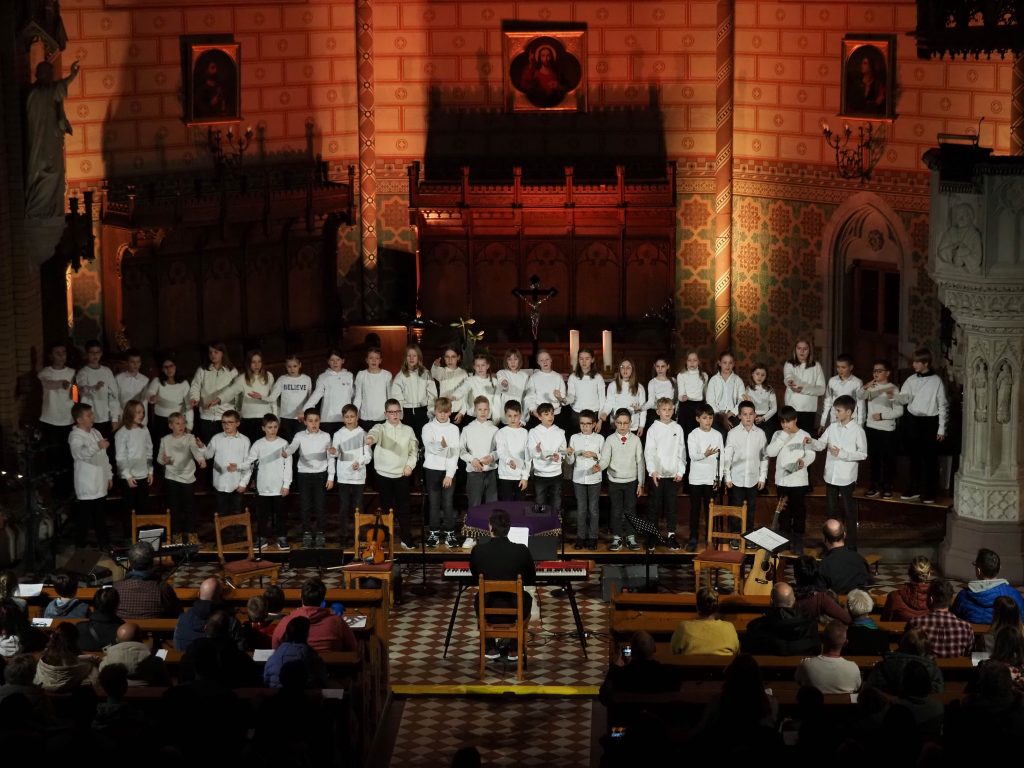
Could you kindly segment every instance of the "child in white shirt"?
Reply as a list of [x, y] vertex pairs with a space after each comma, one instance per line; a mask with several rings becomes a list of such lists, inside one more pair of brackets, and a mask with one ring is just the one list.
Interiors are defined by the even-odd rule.
[[437, 547], [442, 539], [450, 547], [460, 546], [455, 530], [454, 491], [454, 477], [458, 466], [460, 437], [459, 430], [451, 421], [452, 404], [447, 397], [438, 397], [433, 406], [434, 418], [424, 426], [422, 433], [424, 460], [425, 483], [429, 507], [429, 531], [426, 546]]
[[189, 403], [190, 381], [179, 379], [176, 361], [168, 356], [162, 360], [160, 374], [152, 379], [146, 391], [148, 402], [153, 408], [153, 415], [150, 421], [150, 430], [154, 440], [162, 440], [170, 429], [169, 420], [171, 415], [177, 413], [183, 417], [186, 431], [191, 431], [193, 423], [193, 411]]
[[687, 549], [691, 551], [696, 550], [699, 534], [701, 520], [707, 521], [715, 490], [721, 478], [721, 457], [724, 445], [721, 433], [712, 427], [716, 416], [709, 401], [698, 406], [697, 413], [698, 428], [690, 432], [687, 438], [687, 445], [690, 462], [689, 487], [690, 493], [690, 531]]
[[321, 430], [332, 436], [341, 427], [343, 407], [354, 402], [354, 380], [352, 374], [344, 368], [345, 354], [339, 349], [330, 350], [326, 369], [317, 379], [315, 388], [303, 406], [303, 412], [320, 404], [319, 410], [321, 414]]
[[853, 420], [856, 402], [850, 395], [841, 395], [834, 400], [835, 420], [818, 441], [809, 437], [804, 441], [816, 451], [827, 450], [824, 478], [826, 484], [829, 518], [841, 519], [838, 514], [838, 499], [842, 496], [846, 515], [844, 520], [848, 534], [847, 545], [852, 549], [856, 549], [858, 521], [857, 506], [853, 497], [858, 473], [858, 462], [867, 458], [867, 443], [863, 428]]
[[367, 368], [358, 372], [355, 379], [355, 389], [353, 401], [360, 415], [360, 425], [368, 432], [375, 425], [385, 422], [385, 404], [390, 395], [393, 374], [382, 368], [382, 354], [380, 349], [372, 348], [367, 351], [366, 360]]
[[525, 400], [524, 406], [535, 420], [540, 421], [538, 407], [545, 402], [552, 406], [554, 417], [558, 416], [565, 401], [565, 386], [561, 375], [552, 369], [552, 356], [545, 350], [540, 350], [536, 356], [538, 368], [534, 370], [528, 382], [524, 396]]
[[787, 503], [779, 518], [779, 531], [790, 540], [790, 551], [803, 555], [803, 540], [806, 522], [805, 497], [809, 489], [808, 467], [815, 461], [816, 454], [804, 441], [810, 435], [799, 427], [798, 413], [792, 406], [784, 406], [779, 412], [780, 428], [774, 435], [765, 452], [769, 458], [776, 457], [775, 481], [778, 493]]
[[598, 373], [594, 364], [594, 354], [592, 350], [584, 349], [578, 352], [576, 368], [568, 378], [565, 402], [570, 406], [569, 414], [572, 434], [578, 432], [580, 415], [585, 409], [594, 412], [597, 418], [596, 431], [600, 434], [603, 422], [607, 415], [605, 404], [605, 384], [603, 378]]
[[[562, 490], [562, 462], [567, 448], [564, 430], [554, 425], [555, 409], [553, 404], [544, 402], [536, 406], [536, 413], [540, 423], [529, 430], [528, 443], [532, 454], [531, 463], [534, 477], [536, 500], [539, 505], [548, 505], [560, 515]], [[550, 368], [550, 356], [547, 363]]]
[[341, 538], [342, 546], [347, 541], [350, 519], [354, 521], [354, 513], [363, 509], [363, 494], [367, 477], [367, 467], [372, 461], [372, 449], [365, 444], [366, 433], [360, 425], [358, 411], [352, 403], [342, 408], [343, 426], [333, 434], [332, 445], [336, 452], [336, 487], [338, 491]]
[[[141, 372], [142, 359], [140, 352], [134, 349], [130, 349], [125, 352], [127, 363], [126, 369], [115, 376], [120, 407], [122, 411], [129, 401], [133, 400], [145, 403], [147, 399], [145, 394], [149, 384], [149, 377]], [[144, 405], [144, 426], [148, 425], [148, 414]], [[119, 424], [115, 423], [114, 430], [118, 428]]]
[[[242, 497], [247, 487], [251, 473], [248, 463], [249, 440], [239, 432], [240, 414], [232, 408], [221, 415], [222, 432], [215, 435], [204, 449], [205, 459], [213, 459], [213, 486], [216, 493], [217, 509], [220, 515], [231, 515], [240, 512], [242, 507]], [[201, 439], [198, 444], [203, 447]]]
[[524, 499], [531, 470], [531, 455], [528, 432], [522, 424], [522, 406], [518, 400], [508, 400], [505, 404], [504, 420], [507, 426], [500, 428], [495, 438], [498, 461], [498, 497], [500, 501], [518, 501]]
[[231, 385], [222, 396], [225, 402], [241, 402], [240, 410], [241, 420], [240, 432], [253, 443], [262, 438], [265, 432], [262, 418], [268, 414], [276, 414], [276, 403], [271, 397], [275, 377], [264, 367], [262, 353], [258, 350], [252, 350], [247, 354], [243, 373], [239, 373]]
[[292, 460], [282, 455], [287, 443], [278, 435], [280, 422], [276, 414], [268, 413], [261, 418], [264, 436], [253, 443], [247, 457], [248, 466], [256, 468], [257, 512], [257, 532], [259, 536], [256, 546], [261, 549], [269, 543], [272, 536], [276, 537], [277, 548], [285, 552], [289, 550], [287, 535], [287, 498], [292, 480]]
[[209, 366], [200, 366], [194, 375], [189, 393], [190, 407], [194, 408], [198, 406], [200, 418], [196, 428], [200, 440], [208, 445], [218, 433], [224, 415], [228, 410], [236, 412], [234, 404], [226, 395], [238, 374], [228, 358], [225, 344], [218, 342], [208, 346]]
[[734, 372], [735, 360], [734, 356], [728, 351], [721, 353], [718, 364], [719, 368], [718, 372], [710, 378], [707, 386], [706, 401], [712, 408], [715, 415], [714, 426], [724, 438], [730, 429], [738, 423], [738, 403], [743, 399], [744, 385], [740, 376]]
[[298, 475], [297, 482], [300, 499], [300, 511], [303, 531], [302, 548], [307, 549], [313, 547], [320, 549], [325, 547], [324, 512], [326, 491], [333, 489], [335, 473], [335, 457], [337, 450], [332, 444], [331, 436], [320, 429], [320, 413], [314, 408], [307, 408], [304, 414], [306, 430], [296, 434], [284, 452], [288, 457], [298, 453], [299, 457], [297, 465]]
[[411, 427], [402, 423], [403, 410], [400, 403], [392, 398], [385, 402], [386, 421], [371, 428], [366, 438], [366, 445], [375, 446], [374, 459], [381, 510], [393, 509], [399, 522], [402, 547], [406, 550], [415, 548], [411, 532], [410, 488], [411, 476], [415, 468], [419, 453], [419, 443]]
[[88, 340], [85, 345], [86, 365], [75, 374], [75, 382], [79, 389], [79, 402], [91, 405], [93, 409], [94, 427], [108, 438], [112, 435], [112, 422], [116, 421], [122, 409], [118, 396], [117, 384], [110, 368], [101, 364], [103, 349], [98, 340]]
[[125, 512], [129, 517], [132, 511], [139, 515], [148, 514], [147, 504], [150, 487], [153, 483], [153, 447], [150, 433], [144, 424], [145, 414], [145, 406], [137, 400], [131, 400], [125, 405], [120, 427], [115, 434], [115, 452], [118, 474], [125, 482], [126, 487], [122, 490], [122, 498]]
[[704, 401], [708, 382], [708, 376], [701, 367], [701, 363], [697, 352], [691, 351], [686, 355], [685, 368], [676, 376], [676, 388], [678, 403], [677, 419], [687, 436], [697, 425], [697, 406]]
[[466, 381], [466, 412], [475, 411], [475, 403], [480, 396], [487, 398], [489, 406], [490, 419], [495, 425], [499, 423], [501, 414], [500, 408], [501, 400], [500, 384], [490, 371], [490, 365], [489, 356], [484, 353], [477, 353], [473, 359], [474, 374], [468, 377]]
[[[610, 506], [610, 525], [613, 538], [609, 546], [609, 551], [620, 551], [622, 544], [624, 515], [636, 515], [637, 498], [642, 495], [644, 472], [643, 446], [637, 435], [631, 432], [632, 414], [628, 409], [620, 408], [613, 415], [616, 432], [604, 441], [601, 456], [601, 468], [607, 471]], [[626, 548], [635, 551], [641, 549], [633, 532], [626, 537]], [[676, 398], [672, 397], [668, 400], [674, 404]]]
[[795, 345], [793, 357], [784, 363], [783, 376], [786, 387], [784, 404], [792, 407], [797, 411], [799, 428], [810, 434], [814, 431], [820, 396], [824, 394], [826, 384], [821, 365], [815, 360], [809, 343], [804, 340], [798, 340]]
[[642, 437], [644, 428], [649, 424], [654, 422], [657, 418], [655, 407], [657, 400], [663, 397], [669, 397], [674, 403], [678, 403], [675, 378], [669, 375], [670, 365], [666, 357], [655, 358], [651, 373], [651, 377], [646, 388], [646, 401], [644, 405], [645, 413], [641, 418], [640, 424], [642, 428], [636, 432]]
[[86, 547], [88, 530], [91, 526], [96, 532], [97, 546], [104, 551], [109, 544], [104, 508], [107, 494], [112, 486], [112, 471], [107, 452], [110, 443], [93, 426], [92, 408], [87, 404], [79, 403], [72, 406], [71, 413], [74, 423], [68, 438], [71, 458], [74, 462], [74, 489], [76, 500], [74, 507], [73, 521], [75, 544], [79, 549]]
[[602, 475], [601, 470], [601, 453], [605, 439], [595, 431], [598, 423], [597, 415], [591, 410], [585, 409], [578, 413], [580, 432], [571, 436], [567, 450], [566, 460], [573, 468], [573, 483], [577, 504], [577, 533], [575, 549], [595, 549], [597, 545], [599, 516], [598, 504], [600, 496]]
[[397, 375], [393, 378], [390, 396], [400, 402], [403, 408], [403, 423], [411, 427], [416, 435], [420, 436], [432, 413], [437, 394], [437, 386], [424, 365], [422, 351], [418, 345], [407, 345], [405, 359]]
[[75, 377], [74, 369], [66, 366], [66, 347], [62, 344], [51, 345], [49, 353], [50, 364], [37, 373], [42, 387], [42, 407], [39, 423], [39, 430], [41, 434], [41, 447], [45, 447], [45, 464], [48, 469], [59, 473], [54, 486], [60, 495], [66, 495], [71, 489], [70, 475], [71, 459], [66, 448], [74, 420], [71, 413], [74, 402], [72, 395], [72, 387]]
[[863, 401], [857, 399], [857, 395], [863, 387], [863, 381], [853, 374], [853, 357], [845, 353], [839, 355], [836, 360], [836, 375], [830, 378], [827, 385], [823, 401], [819, 435], [824, 432], [829, 423], [833, 404], [836, 398], [842, 395], [848, 395], [856, 400], [856, 407], [854, 413], [854, 421], [863, 426], [864, 422], [864, 414]]
[[443, 351], [443, 358], [436, 359], [432, 365], [430, 371], [432, 378], [438, 382], [438, 396], [448, 398], [452, 405], [452, 413], [451, 420], [458, 428], [463, 423], [466, 407], [467, 373], [461, 366], [461, 353], [453, 346], [446, 346]]
[[194, 511], [195, 472], [196, 464], [205, 469], [206, 465], [205, 456], [194, 435], [186, 431], [186, 418], [177, 411], [166, 418], [171, 433], [162, 436], [157, 453], [157, 462], [164, 467], [163, 489], [164, 493], [164, 502], [172, 517], [173, 543], [198, 544], [197, 528]]
[[870, 464], [871, 486], [865, 496], [872, 498], [881, 494], [883, 498], [892, 498], [892, 476], [895, 470], [896, 458], [896, 421], [903, 413], [903, 406], [896, 402], [898, 388], [890, 382], [891, 366], [887, 360], [876, 360], [873, 365], [873, 379], [862, 387], [857, 394], [858, 400], [866, 403], [865, 431]]
[[655, 525], [661, 517], [665, 516], [669, 548], [679, 549], [676, 531], [678, 520], [677, 500], [679, 489], [686, 471], [686, 440], [682, 427], [673, 420], [674, 404], [670, 399], [662, 398], [656, 402], [657, 421], [648, 426], [646, 444], [644, 452], [647, 474], [650, 480], [648, 491], [650, 496], [649, 511]]
[[743, 399], [752, 402], [755, 408], [755, 425], [763, 430], [767, 441], [770, 441], [774, 433], [778, 428], [778, 402], [776, 394], [772, 387], [767, 383], [767, 366], [762, 363], [756, 363], [751, 369], [749, 379], [746, 383], [746, 390], [743, 394]]
[[497, 428], [491, 420], [489, 397], [477, 396], [474, 405], [475, 420], [463, 427], [460, 440], [460, 457], [465, 464], [467, 500], [469, 508], [497, 500], [497, 455], [495, 445]]
[[[631, 414], [631, 431], [635, 432], [638, 437], [643, 435], [646, 424], [646, 413], [647, 397], [644, 387], [639, 383], [633, 363], [629, 359], [620, 361], [616, 375], [613, 381], [608, 384], [604, 404], [604, 411], [601, 415], [602, 422], [621, 408], [627, 409]], [[670, 379], [665, 381], [671, 385]]]
[[288, 442], [303, 425], [304, 404], [312, 392], [312, 383], [309, 376], [301, 373], [301, 361], [296, 355], [290, 355], [285, 361], [286, 373], [275, 381], [269, 397], [272, 401], [278, 401], [278, 412], [280, 419], [279, 435]]
[[904, 382], [895, 402], [905, 407], [904, 417], [908, 442], [915, 447], [911, 452], [910, 485], [900, 498], [909, 501], [920, 501], [927, 504], [934, 503], [938, 482], [938, 445], [945, 439], [948, 414], [948, 401], [943, 380], [931, 369], [932, 355], [926, 347], [915, 350], [912, 363], [915, 373]]
[[768, 460], [764, 453], [767, 443], [765, 433], [755, 425], [756, 410], [753, 403], [745, 400], [739, 404], [739, 425], [730, 430], [725, 443], [723, 474], [725, 484], [729, 491], [730, 504], [737, 507], [746, 504], [745, 530], [749, 530], [753, 527], [759, 491], [763, 490], [766, 483], [768, 467]]
[[520, 404], [520, 416], [521, 418], [526, 387], [533, 370], [524, 369], [522, 356], [518, 349], [509, 348], [504, 355], [504, 366], [496, 375], [501, 392], [501, 412], [505, 414], [505, 407], [508, 402], [513, 400]]

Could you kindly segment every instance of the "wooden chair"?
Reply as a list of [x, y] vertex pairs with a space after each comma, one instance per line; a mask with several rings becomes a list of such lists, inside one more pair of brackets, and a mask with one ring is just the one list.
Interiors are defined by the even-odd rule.
[[[707, 534], [705, 548], [695, 556], [693, 563], [695, 580], [695, 586], [699, 588], [702, 569], [708, 569], [708, 586], [710, 587], [710, 570], [715, 569], [729, 570], [733, 576], [736, 590], [740, 590], [743, 563], [746, 555], [746, 542], [741, 533], [730, 533], [730, 522], [736, 519], [741, 532], [746, 522], [746, 503], [738, 507], [734, 506], [716, 505], [711, 501], [708, 515]], [[731, 548], [731, 541], [738, 541], [738, 549]], [[720, 522], [716, 529], [716, 521]]]
[[395, 518], [393, 509], [380, 515], [380, 526], [386, 537], [384, 545], [385, 561], [379, 564], [365, 563], [363, 558], [366, 547], [366, 533], [372, 531], [377, 514], [362, 513], [357, 510], [354, 514], [354, 561], [342, 568], [345, 587], [356, 588], [361, 580], [371, 578], [379, 580], [383, 585], [388, 598], [388, 604], [393, 606], [394, 600], [393, 580], [394, 562]]
[[[269, 575], [272, 585], [277, 583], [281, 566], [270, 561], [256, 560], [254, 556], [253, 538], [250, 514], [247, 510], [237, 514], [224, 516], [215, 513], [214, 522], [218, 557], [221, 565], [221, 577], [230, 587], [235, 588], [235, 582], [242, 583], [258, 578], [262, 587], [262, 578]], [[244, 539], [226, 544], [223, 539], [223, 530], [240, 526], [244, 531]], [[239, 560], [227, 560], [225, 554], [240, 553], [245, 557]]]
[[[161, 514], [139, 515], [133, 509], [131, 517], [130, 541], [131, 545], [138, 541], [138, 531], [143, 528], [160, 527], [164, 528], [163, 544], [173, 543], [171, 525], [171, 514], [169, 510]], [[155, 561], [164, 564], [169, 563], [173, 564], [173, 559], [169, 556], [161, 556], [158, 551], [155, 555]]]
[[[486, 661], [485, 656], [487, 639], [512, 639], [516, 641], [518, 650], [517, 669], [517, 680], [522, 681], [524, 677], [524, 667], [527, 654], [526, 627], [529, 619], [523, 617], [524, 606], [522, 576], [513, 581], [486, 580], [482, 574], [479, 578], [478, 601], [478, 621], [480, 640], [479, 670], [481, 679], [484, 678]], [[516, 598], [515, 607], [504, 608], [486, 607], [486, 596], [493, 593], [514, 593]], [[504, 616], [513, 618], [512, 623], [493, 623], [489, 620], [496, 616]]]

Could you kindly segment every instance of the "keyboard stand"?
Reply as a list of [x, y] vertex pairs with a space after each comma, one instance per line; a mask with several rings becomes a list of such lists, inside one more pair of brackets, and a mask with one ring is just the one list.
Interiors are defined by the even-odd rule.
[[443, 659], [446, 659], [457, 614], [458, 609], [460, 604], [461, 596], [466, 588], [466, 583], [461, 579], [458, 580], [458, 591], [453, 606], [444, 645]]

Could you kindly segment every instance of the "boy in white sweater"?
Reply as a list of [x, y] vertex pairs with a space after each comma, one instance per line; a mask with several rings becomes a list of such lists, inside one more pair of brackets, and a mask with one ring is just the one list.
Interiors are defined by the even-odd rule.
[[332, 445], [336, 452], [336, 486], [338, 491], [341, 538], [342, 547], [347, 542], [350, 519], [354, 520], [354, 513], [363, 509], [363, 496], [367, 475], [367, 467], [372, 460], [372, 449], [365, 444], [366, 433], [360, 425], [358, 411], [354, 404], [348, 404], [342, 408], [343, 426], [334, 433]]
[[86, 547], [88, 530], [91, 526], [96, 532], [97, 546], [101, 549], [107, 549], [109, 541], [104, 512], [106, 496], [112, 485], [113, 474], [107, 451], [110, 444], [98, 430], [94, 429], [92, 408], [88, 404], [78, 403], [71, 408], [71, 416], [75, 420], [68, 439], [71, 457], [74, 461], [74, 489], [76, 498], [73, 522], [76, 548]]
[[495, 439], [498, 459], [498, 498], [502, 501], [516, 501], [524, 499], [531, 470], [531, 452], [529, 448], [529, 435], [522, 423], [522, 405], [517, 399], [507, 400], [504, 407], [504, 419], [506, 426], [499, 429]]
[[531, 452], [531, 462], [535, 485], [536, 502], [541, 505], [548, 505], [560, 515], [562, 490], [562, 462], [567, 448], [565, 434], [561, 428], [554, 425], [555, 409], [551, 403], [543, 402], [536, 407], [536, 414], [540, 423], [529, 431], [528, 442]]
[[[115, 376], [115, 380], [121, 413], [129, 401], [136, 400], [144, 403], [148, 401], [146, 394], [150, 378], [141, 372], [142, 359], [139, 350], [130, 349], [125, 352], [127, 363], [126, 369]], [[148, 409], [144, 413], [143, 426], [148, 425]], [[118, 429], [119, 423], [114, 423], [114, 429]], [[112, 417], [117, 418], [116, 412]]]
[[259, 536], [256, 546], [261, 549], [269, 543], [272, 535], [276, 537], [278, 548], [283, 551], [289, 550], [287, 535], [287, 498], [292, 480], [292, 460], [282, 455], [287, 443], [278, 435], [280, 422], [276, 415], [267, 413], [262, 418], [262, 430], [265, 435], [251, 446], [247, 460], [250, 467], [256, 467], [257, 513], [257, 531]]
[[867, 443], [863, 428], [852, 419], [857, 402], [848, 395], [840, 395], [834, 402], [835, 419], [818, 441], [808, 437], [805, 442], [817, 451], [827, 450], [824, 478], [826, 484], [829, 518], [839, 519], [838, 510], [838, 497], [842, 496], [846, 516], [844, 521], [848, 532], [846, 545], [856, 550], [858, 520], [857, 507], [853, 495], [858, 473], [858, 462], [867, 458]]
[[281, 420], [278, 434], [289, 443], [303, 425], [304, 404], [312, 393], [312, 383], [309, 376], [301, 373], [301, 362], [295, 354], [286, 359], [286, 374], [276, 379], [269, 397], [270, 401], [279, 400], [278, 412]]
[[905, 407], [904, 417], [908, 442], [915, 447], [911, 453], [910, 486], [899, 498], [909, 501], [920, 501], [927, 504], [934, 503], [938, 482], [938, 444], [945, 439], [948, 413], [948, 402], [943, 381], [931, 368], [932, 357], [927, 347], [915, 350], [912, 363], [915, 373], [905, 381], [894, 401]]
[[[612, 540], [609, 546], [609, 551], [619, 551], [622, 546], [624, 514], [635, 515], [637, 499], [642, 493], [643, 485], [640, 481], [644, 476], [644, 460], [642, 442], [632, 431], [633, 415], [629, 409], [620, 408], [613, 414], [615, 433], [604, 441], [601, 453], [601, 469], [606, 470], [608, 479], [608, 490], [611, 511], [610, 518]], [[640, 549], [634, 534], [629, 534], [626, 538], [626, 548], [635, 551]]]
[[463, 427], [460, 440], [460, 457], [465, 464], [468, 505], [471, 508], [485, 502], [497, 501], [497, 455], [495, 447], [495, 438], [498, 430], [490, 418], [490, 400], [486, 395], [479, 395], [473, 402], [475, 420]]
[[602, 478], [600, 460], [605, 438], [595, 432], [598, 420], [597, 414], [589, 409], [582, 409], [578, 414], [580, 432], [571, 436], [567, 451], [567, 463], [573, 466], [573, 483], [577, 504], [577, 533], [575, 549], [596, 549], [599, 532], [599, 502]]
[[[677, 498], [679, 489], [686, 471], [686, 440], [682, 427], [673, 420], [674, 402], [668, 398], [659, 398], [656, 404], [657, 421], [649, 426], [644, 454], [647, 474], [649, 478], [650, 515], [655, 523], [664, 515], [666, 521], [668, 541], [671, 549], [679, 549], [676, 531], [678, 521]], [[691, 535], [696, 535], [695, 529]]]
[[460, 441], [459, 429], [451, 422], [452, 404], [448, 397], [435, 398], [433, 406], [434, 418], [423, 427], [422, 436], [424, 451], [424, 464], [425, 484], [429, 506], [429, 533], [425, 546], [437, 548], [442, 538], [449, 547], [459, 547], [458, 537], [455, 531], [454, 492], [454, 478], [458, 465]]
[[334, 486], [336, 449], [332, 445], [330, 435], [320, 429], [320, 415], [316, 408], [308, 408], [304, 414], [306, 429], [296, 434], [284, 452], [288, 457], [298, 453], [299, 457], [297, 468], [298, 473], [297, 484], [300, 497], [300, 510], [303, 532], [302, 547], [306, 549], [313, 547], [320, 549], [325, 547], [324, 512], [326, 491], [331, 490]]
[[116, 381], [110, 368], [101, 364], [103, 349], [98, 340], [88, 340], [85, 345], [86, 363], [75, 375], [75, 382], [79, 388], [79, 402], [93, 406], [94, 427], [109, 440], [113, 433], [112, 423], [116, 421], [121, 410]]
[[222, 432], [215, 435], [204, 449], [205, 459], [213, 459], [213, 486], [216, 493], [218, 513], [222, 515], [238, 514], [242, 507], [242, 495], [247, 488], [251, 473], [248, 463], [249, 440], [239, 432], [240, 416], [238, 412], [232, 409], [224, 412], [221, 418]]
[[799, 427], [797, 410], [791, 406], [785, 406], [779, 411], [780, 429], [774, 435], [765, 452], [769, 458], [777, 457], [775, 468], [775, 480], [779, 496], [788, 502], [779, 519], [779, 532], [790, 539], [790, 550], [799, 555], [803, 555], [803, 540], [806, 522], [805, 497], [809, 489], [808, 467], [815, 461], [816, 453], [804, 442], [810, 435]]
[[195, 470], [197, 462], [199, 467], [205, 469], [206, 465], [205, 456], [194, 435], [186, 431], [186, 419], [181, 413], [175, 412], [168, 417], [168, 424], [172, 433], [162, 436], [157, 453], [157, 462], [164, 467], [163, 487], [165, 504], [172, 516], [173, 543], [199, 544], [194, 511]]
[[354, 396], [354, 380], [352, 374], [344, 368], [345, 354], [339, 350], [331, 350], [327, 362], [327, 368], [317, 379], [315, 388], [303, 406], [303, 411], [316, 406], [322, 402], [320, 406], [321, 420], [321, 430], [332, 435], [340, 428], [343, 421], [342, 414], [343, 407], [353, 402]]
[[687, 445], [690, 462], [689, 487], [690, 493], [690, 531], [687, 550], [696, 551], [701, 520], [707, 520], [711, 502], [722, 475], [721, 457], [724, 445], [721, 433], [713, 427], [716, 415], [709, 401], [698, 406], [697, 411], [698, 428], [690, 432], [687, 438]]
[[864, 424], [870, 464], [871, 486], [865, 495], [871, 499], [881, 494], [883, 498], [892, 498], [892, 476], [895, 470], [896, 458], [896, 421], [903, 413], [903, 406], [896, 402], [898, 388], [890, 382], [891, 366], [887, 360], [880, 359], [873, 362], [872, 381], [865, 384], [857, 391], [856, 398], [866, 404], [866, 419]]
[[382, 368], [382, 354], [380, 348], [372, 348], [367, 351], [366, 360], [367, 368], [358, 372], [355, 377], [353, 403], [360, 413], [360, 424], [367, 432], [375, 425], [385, 422], [386, 402], [391, 393], [392, 375], [389, 371]]
[[767, 442], [765, 432], [755, 425], [756, 409], [753, 402], [744, 399], [739, 405], [740, 424], [729, 431], [726, 439], [723, 464], [723, 476], [726, 487], [729, 491], [729, 503], [734, 506], [746, 505], [745, 530], [752, 529], [759, 491], [764, 489], [767, 477], [768, 461], [765, 452]]
[[402, 547], [406, 550], [415, 549], [411, 533], [410, 488], [411, 476], [416, 465], [419, 452], [419, 443], [412, 428], [402, 423], [403, 409], [399, 400], [388, 398], [384, 405], [386, 421], [371, 428], [366, 438], [366, 445], [375, 446], [374, 461], [382, 510], [394, 510], [399, 522]]
[[823, 403], [820, 425], [819, 435], [823, 434], [831, 420], [833, 404], [838, 396], [847, 395], [856, 399], [856, 406], [854, 414], [854, 421], [862, 426], [865, 419], [864, 415], [863, 402], [856, 397], [863, 387], [863, 381], [853, 374], [853, 358], [849, 354], [843, 353], [836, 357], [836, 375], [830, 378], [826, 387]]
[[555, 417], [559, 415], [562, 404], [566, 402], [565, 392], [566, 386], [560, 373], [556, 372], [552, 369], [552, 358], [549, 352], [541, 349], [537, 355], [536, 360], [538, 368], [534, 370], [527, 384], [524, 396], [524, 405], [535, 419], [540, 423], [539, 406], [546, 403], [551, 406]]

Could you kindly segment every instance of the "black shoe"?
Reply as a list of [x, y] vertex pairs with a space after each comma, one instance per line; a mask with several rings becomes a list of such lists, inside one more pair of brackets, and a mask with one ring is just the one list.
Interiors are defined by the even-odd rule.
[[680, 549], [680, 545], [677, 538], [675, 534], [670, 534], [668, 537], [668, 545], [670, 549], [676, 550]]
[[865, 493], [865, 497], [869, 498], [873, 498], [879, 496], [879, 491], [875, 488], [871, 488]]
[[574, 550], [582, 550], [586, 547], [586, 542], [582, 539], [577, 538], [574, 544]]
[[882, 494], [882, 498], [889, 499], [893, 498], [893, 492], [890, 490], [885, 490]]
[[587, 548], [593, 550], [597, 550], [598, 543], [596, 539], [591, 539], [586, 542]]

